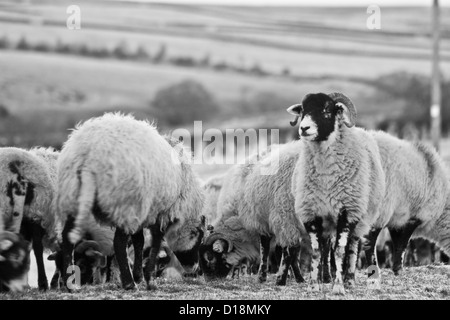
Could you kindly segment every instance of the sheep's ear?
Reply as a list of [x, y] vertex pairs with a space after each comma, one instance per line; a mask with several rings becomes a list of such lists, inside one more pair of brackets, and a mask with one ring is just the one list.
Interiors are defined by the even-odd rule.
[[55, 261], [56, 259], [56, 257], [57, 253], [55, 252], [51, 253], [47, 258], [47, 260], [51, 261]]
[[287, 112], [295, 116], [301, 116], [303, 109], [301, 104], [296, 104], [294, 105], [293, 105], [288, 108], [287, 107]]
[[301, 104], [297, 104], [290, 106], [287, 110], [287, 112], [295, 116], [295, 120], [290, 122], [291, 126], [296, 126], [300, 117], [302, 116], [303, 109]]

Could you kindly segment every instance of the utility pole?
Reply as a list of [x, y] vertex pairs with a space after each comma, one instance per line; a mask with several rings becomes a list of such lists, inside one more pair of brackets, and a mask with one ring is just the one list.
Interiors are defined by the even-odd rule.
[[439, 0], [433, 0], [432, 17], [432, 37], [433, 41], [432, 66], [431, 97], [431, 106], [430, 110], [431, 120], [431, 134], [432, 142], [435, 148], [439, 151], [439, 145], [441, 133], [441, 89], [440, 80], [439, 57], [440, 24]]

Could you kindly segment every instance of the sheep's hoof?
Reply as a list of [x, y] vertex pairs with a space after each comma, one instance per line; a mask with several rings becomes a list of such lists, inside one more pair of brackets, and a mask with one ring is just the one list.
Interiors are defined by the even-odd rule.
[[336, 283], [333, 285], [332, 292], [334, 294], [341, 295], [345, 295], [345, 291], [344, 287], [342, 283]]
[[395, 276], [401, 276], [403, 272], [403, 269], [401, 268], [397, 269], [394, 269], [393, 271]]
[[135, 283], [138, 284], [142, 281], [143, 277], [142, 272], [140, 273], [133, 273], [133, 278]]
[[267, 281], [267, 276], [268, 275], [260, 274], [258, 278], [258, 281], [261, 283], [263, 283]]
[[285, 286], [286, 284], [286, 278], [282, 279], [284, 278], [282, 276], [278, 276], [280, 277], [277, 277], [276, 281], [276, 285], [281, 286]]
[[123, 289], [129, 291], [129, 290], [133, 290], [135, 289], [135, 285], [134, 282], [130, 282], [132, 283], [125, 284], [123, 285]]
[[39, 283], [38, 285], [39, 291], [47, 291], [49, 287], [48, 288], [48, 283], [46, 282], [42, 282], [44, 283]]
[[68, 235], [68, 237], [69, 241], [73, 244], [77, 244], [76, 243], [81, 240], [81, 235], [79, 231], [75, 229], [76, 230], [72, 230]]

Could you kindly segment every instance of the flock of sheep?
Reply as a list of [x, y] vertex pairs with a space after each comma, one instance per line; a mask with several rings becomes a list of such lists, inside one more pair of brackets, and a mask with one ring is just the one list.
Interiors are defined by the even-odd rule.
[[[436, 242], [446, 254], [450, 254], [450, 176], [442, 160], [434, 149], [421, 143], [404, 141], [383, 132], [369, 131], [355, 127], [356, 109], [350, 99], [341, 93], [306, 95], [301, 103], [287, 109], [295, 118], [291, 125], [299, 125], [300, 140], [281, 145], [273, 145], [266, 152], [249, 157], [246, 164], [236, 165], [223, 175], [202, 183], [191, 167], [190, 154], [180, 142], [161, 136], [152, 124], [119, 114], [109, 114], [88, 120], [73, 131], [60, 152], [42, 148], [27, 149], [0, 148], [0, 290], [21, 291], [26, 288], [30, 259], [31, 243], [36, 257], [39, 290], [49, 289], [42, 257], [45, 249], [53, 251], [47, 259], [55, 261], [56, 271], [51, 281], [51, 288], [72, 288], [69, 284], [71, 266], [75, 264], [81, 272], [81, 285], [102, 283], [120, 277], [123, 289], [132, 289], [145, 278], [148, 290], [154, 287], [153, 277], [178, 278], [203, 275], [206, 280], [219, 279], [242, 272], [256, 272], [260, 282], [266, 281], [268, 272], [277, 272], [276, 285], [285, 285], [290, 269], [297, 282], [309, 281], [313, 291], [325, 290], [321, 284], [332, 282], [332, 293], [343, 294], [353, 286], [360, 251], [364, 252], [369, 265], [377, 266], [376, 241], [382, 229], [388, 228], [393, 242], [393, 270], [397, 274], [401, 271], [403, 254], [410, 238], [420, 236]], [[268, 169], [268, 163], [277, 163], [277, 167]]]

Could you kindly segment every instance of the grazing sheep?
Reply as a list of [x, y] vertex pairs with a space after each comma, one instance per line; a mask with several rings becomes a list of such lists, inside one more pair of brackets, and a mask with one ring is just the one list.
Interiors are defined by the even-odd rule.
[[[150, 289], [151, 273], [155, 266], [156, 257], [164, 234], [169, 238], [186, 220], [199, 219], [203, 203], [203, 195], [196, 176], [191, 168], [188, 155], [180, 143], [164, 139], [152, 124], [145, 121], [139, 121], [130, 116], [108, 113], [101, 117], [91, 119], [76, 127], [64, 145], [58, 164], [58, 184], [57, 211], [61, 221], [65, 222], [62, 244], [64, 267], [70, 263], [74, 244], [83, 238], [91, 214], [102, 223], [115, 227], [114, 248], [120, 271], [123, 289], [132, 289], [142, 278], [142, 252], [144, 241], [143, 228], [150, 228], [153, 239], [149, 262], [145, 271], [147, 288]], [[135, 252], [135, 259], [132, 277], [129, 269], [126, 249], [129, 235], [131, 235]]]
[[259, 236], [254, 231], [253, 233], [243, 227], [242, 222], [236, 214], [223, 215], [216, 223], [212, 231], [204, 240], [199, 250], [201, 270], [206, 281], [224, 278], [228, 275], [233, 268], [239, 267], [244, 264], [250, 266], [259, 265], [260, 261], [259, 246]]
[[0, 292], [6, 291], [17, 292], [23, 291], [28, 284], [28, 274], [30, 263], [30, 255], [31, 247], [29, 242], [25, 240], [23, 236], [19, 234], [6, 231], [0, 232]]
[[450, 239], [448, 235], [450, 224], [450, 192], [449, 175], [443, 161], [432, 147], [419, 142], [409, 142], [380, 131], [381, 132], [371, 132], [377, 143], [381, 157], [383, 169], [386, 177], [386, 191], [380, 207], [381, 216], [374, 224], [368, 236], [370, 249], [374, 245], [380, 230], [384, 227], [388, 227], [393, 243], [393, 270], [396, 275], [401, 271], [403, 255], [411, 237], [423, 237], [437, 243], [446, 253], [450, 253]]
[[[306, 233], [294, 210], [294, 199], [290, 192], [291, 184], [291, 178], [300, 151], [296, 142], [285, 145], [271, 147], [270, 151], [250, 157], [247, 164], [235, 166], [228, 172], [221, 191], [217, 207], [224, 224], [223, 228], [242, 229], [241, 234], [234, 232], [224, 232], [215, 226], [214, 232], [207, 240], [212, 243], [216, 252], [228, 251], [232, 252], [235, 243], [246, 244], [245, 250], [246, 254], [235, 254], [240, 260], [244, 257], [253, 262], [260, 259], [259, 276], [260, 281], [266, 281], [271, 239], [273, 238], [276, 244], [282, 248], [283, 256], [276, 284], [285, 285], [288, 271], [292, 265], [297, 282], [303, 281], [298, 264], [298, 257], [301, 243], [303, 238], [307, 237]], [[231, 255], [227, 255], [228, 265], [235, 265], [243, 261], [235, 261], [231, 264]], [[253, 245], [260, 242], [260, 247], [258, 251]], [[208, 258], [217, 260], [217, 257], [210, 254]], [[242, 242], [243, 238], [251, 241]], [[228, 271], [223, 267], [223, 273]], [[259, 241], [255, 240], [255, 236], [259, 238]]]
[[52, 149], [38, 148], [29, 151], [17, 148], [0, 148], [0, 180], [4, 183], [0, 187], [0, 206], [2, 214], [0, 216], [0, 230], [6, 230], [14, 232], [20, 232], [26, 240], [32, 242], [38, 270], [38, 286], [40, 290], [47, 290], [48, 286], [43, 259], [44, 248], [55, 249], [57, 237], [57, 226], [54, 212], [55, 182], [54, 178], [56, 169], [55, 163], [58, 153]]
[[[101, 226], [91, 216], [91, 222], [83, 238], [74, 247], [74, 264], [80, 268], [80, 275], [81, 285], [90, 284], [100, 284], [112, 281], [114, 279], [115, 267], [117, 264], [115, 260], [114, 247], [113, 243], [115, 230], [108, 226]], [[46, 258], [51, 261], [55, 261], [56, 269], [51, 282], [51, 289], [57, 289], [60, 284], [61, 279], [62, 259], [62, 253], [59, 249]]]
[[343, 271], [348, 269], [348, 280], [350, 284], [356, 268], [358, 241], [368, 232], [370, 227], [379, 215], [379, 207], [385, 192], [385, 178], [376, 141], [370, 133], [360, 128], [354, 127], [356, 119], [356, 109], [348, 97], [340, 93], [324, 94], [325, 93], [307, 94], [301, 104], [291, 106], [287, 111], [297, 116], [292, 125], [296, 125], [300, 118], [299, 128], [301, 151], [292, 182], [292, 189], [295, 199], [295, 210], [310, 236], [313, 249], [311, 279], [314, 290], [320, 290], [318, 270], [322, 254], [321, 250], [330, 238], [336, 265], [336, 272], [333, 287], [333, 293], [345, 294]]

